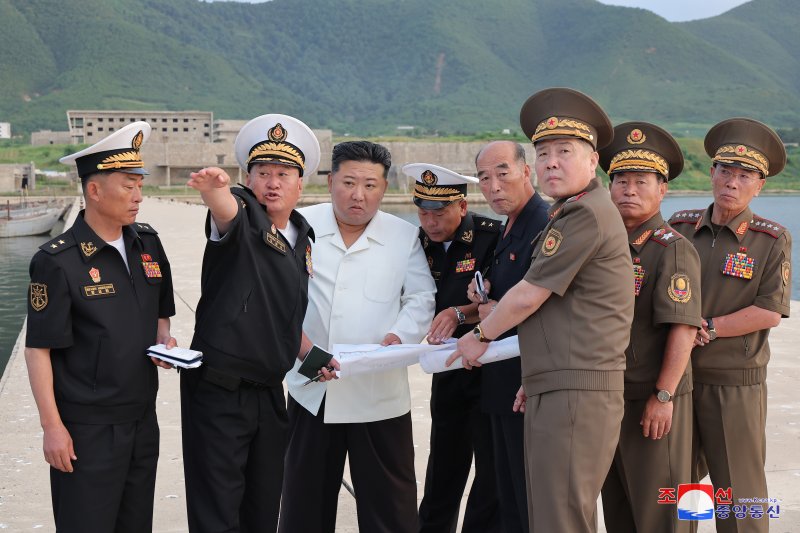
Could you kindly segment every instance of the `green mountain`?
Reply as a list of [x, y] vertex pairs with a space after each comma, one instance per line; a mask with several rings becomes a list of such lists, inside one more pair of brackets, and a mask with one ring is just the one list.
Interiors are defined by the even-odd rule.
[[279, 0], [258, 4], [178, 0], [0, 0], [0, 121], [10, 121], [15, 132], [44, 128], [65, 129], [65, 110], [72, 108], [213, 110], [218, 118], [247, 118], [270, 111], [293, 114], [314, 126], [361, 134], [391, 133], [399, 125], [413, 125], [426, 132], [479, 132], [508, 128], [517, 131], [520, 104], [537, 89], [564, 84], [593, 95], [617, 121], [636, 119], [657, 121], [684, 135], [695, 134], [720, 119], [738, 115], [754, 116], [777, 127], [794, 127], [800, 120], [800, 61], [795, 54], [800, 38], [792, 27], [800, 18], [800, 3], [793, 0], [754, 0], [718, 17], [689, 23], [670, 23], [646, 10], [607, 6], [593, 0], [506, 0], [502, 3], [477, 0]]

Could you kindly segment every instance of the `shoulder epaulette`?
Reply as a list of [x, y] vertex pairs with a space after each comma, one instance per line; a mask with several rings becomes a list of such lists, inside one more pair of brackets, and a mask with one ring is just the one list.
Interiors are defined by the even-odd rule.
[[670, 218], [668, 222], [669, 224], [684, 223], [690, 223], [694, 224], [701, 219], [705, 210], [703, 209], [699, 209], [697, 210], [689, 210], [677, 212], [673, 214]]
[[131, 225], [138, 233], [143, 233], [158, 234], [158, 232], [147, 223], [142, 223], [136, 222]]
[[768, 220], [754, 214], [748, 229], [758, 232], [764, 233], [774, 238], [777, 238], [786, 231], [785, 227], [775, 222]]
[[75, 245], [76, 243], [70, 230], [39, 246], [39, 249], [53, 255], [57, 254]]
[[502, 224], [501, 222], [495, 219], [490, 218], [477, 215], [473, 215], [473, 221], [475, 229], [481, 231], [494, 232], [498, 232]]
[[660, 228], [653, 232], [653, 233], [649, 239], [666, 247], [683, 238], [683, 235], [673, 228], [667, 223]]

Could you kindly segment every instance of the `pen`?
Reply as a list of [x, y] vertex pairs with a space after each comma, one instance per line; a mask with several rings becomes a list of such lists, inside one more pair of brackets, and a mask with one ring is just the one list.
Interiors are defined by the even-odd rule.
[[[303, 387], [313, 382], [316, 382], [324, 376], [321, 373], [307, 380], [307, 381], [303, 383]], [[332, 372], [336, 369], [330, 366], [326, 366], [325, 368], [330, 372]]]

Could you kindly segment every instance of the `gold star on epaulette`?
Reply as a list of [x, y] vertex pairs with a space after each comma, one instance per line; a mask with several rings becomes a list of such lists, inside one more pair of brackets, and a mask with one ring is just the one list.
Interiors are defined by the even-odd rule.
[[484, 221], [486, 220], [482, 221], [481, 226], [486, 226], [486, 221]]
[[58, 244], [65, 244], [65, 241], [64, 240], [60, 240], [59, 239]]
[[55, 248], [54, 249], [58, 247], [58, 245], [54, 243], [52, 245], [51, 243], [51, 248]]
[[495, 223], [491, 222], [488, 224], [488, 227], [493, 227], [493, 224]]

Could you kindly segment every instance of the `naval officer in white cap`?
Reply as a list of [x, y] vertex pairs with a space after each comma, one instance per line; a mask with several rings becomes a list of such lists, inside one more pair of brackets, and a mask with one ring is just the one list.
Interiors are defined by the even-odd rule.
[[139, 149], [150, 133], [149, 124], [135, 121], [90, 147], [61, 159], [61, 163], [76, 163], [87, 205], [67, 231], [41, 246], [30, 265], [28, 323], [25, 354], [32, 390], [39, 410], [45, 459], [49, 464], [55, 526], [58, 532], [151, 531], [159, 435], [155, 404], [158, 381], [155, 365], [170, 367], [147, 357], [147, 348], [156, 343], [176, 345], [170, 334], [170, 318], [175, 312], [169, 263], [155, 230], [147, 224], [135, 222], [141, 200], [142, 179], [146, 173]]
[[203, 261], [201, 288], [192, 347], [204, 353], [204, 366], [181, 372], [184, 462], [189, 526], [191, 532], [252, 531], [276, 531], [288, 425], [282, 382], [300, 350], [302, 323], [308, 301], [308, 281], [313, 272], [311, 256], [312, 230], [305, 218], [294, 210], [303, 189], [303, 178], [314, 175], [320, 160], [319, 142], [307, 125], [291, 116], [268, 114], [253, 119], [244, 126], [235, 140], [236, 159], [247, 174], [246, 187], [230, 187], [230, 176], [218, 168], [206, 168], [192, 174], [188, 184], [199, 191], [209, 210], [206, 226], [207, 243]]
[[[498, 532], [502, 527], [498, 510], [490, 419], [480, 408], [481, 392], [481, 368], [470, 371], [464, 369], [436, 374], [432, 378], [430, 409], [432, 419], [430, 445], [423, 498], [419, 508], [419, 533], [447, 531], [455, 531], [462, 498], [475, 454], [475, 475], [466, 505], [462, 528], [463, 532]], [[467, 211], [468, 184], [478, 184], [477, 178], [462, 175], [447, 168], [427, 163], [412, 163], [404, 166], [403, 172], [415, 180], [413, 196], [421, 225], [419, 238], [436, 286], [436, 314], [427, 337], [429, 343], [438, 344], [451, 337], [459, 337], [470, 330], [478, 319], [478, 305], [467, 298], [467, 287], [478, 271], [487, 272], [491, 264], [501, 225], [499, 221]]]

